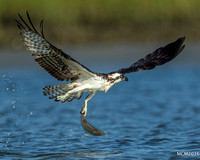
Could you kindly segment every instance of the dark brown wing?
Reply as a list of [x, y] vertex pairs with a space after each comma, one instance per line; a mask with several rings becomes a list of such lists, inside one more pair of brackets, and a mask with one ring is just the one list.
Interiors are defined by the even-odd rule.
[[183, 43], [185, 39], [185, 37], [182, 37], [177, 40], [176, 41], [169, 44], [164, 47], [159, 48], [152, 53], [147, 55], [143, 58], [138, 60], [138, 61], [134, 63], [128, 68], [123, 68], [114, 72], [110, 72], [112, 73], [116, 73], [126, 74], [132, 72], [134, 72], [142, 70], [148, 70], [152, 69], [156, 66], [164, 64], [170, 61], [176, 57], [183, 49], [185, 45], [183, 45]]
[[27, 49], [33, 52], [33, 55], [36, 62], [54, 77], [58, 80], [62, 81], [64, 80], [69, 81], [67, 80], [72, 80], [72, 81], [80, 78], [87, 79], [90, 77], [94, 76], [94, 73], [84, 66], [82, 65], [71, 57], [63, 52], [59, 49], [54, 46], [45, 39], [43, 32], [43, 21], [41, 21], [40, 26], [40, 30], [41, 34], [36, 30], [32, 22], [28, 13], [27, 11], [27, 17], [29, 22], [29, 26], [23, 19], [19, 13], [20, 20], [21, 18], [22, 23], [16, 20], [18, 28], [20, 29], [20, 33], [24, 42], [27, 47]]

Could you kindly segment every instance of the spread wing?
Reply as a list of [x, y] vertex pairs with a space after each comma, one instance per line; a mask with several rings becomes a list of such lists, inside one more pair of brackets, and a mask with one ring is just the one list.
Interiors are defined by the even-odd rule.
[[176, 57], [183, 49], [186, 46], [182, 44], [184, 43], [185, 37], [182, 37], [180, 38], [174, 42], [170, 43], [164, 47], [159, 48], [152, 53], [147, 55], [143, 58], [140, 59], [131, 65], [131, 66], [127, 68], [123, 68], [119, 70], [110, 73], [116, 73], [126, 74], [132, 72], [136, 72], [142, 70], [148, 70], [152, 69], [157, 66], [160, 65], [164, 64], [170, 61]]
[[27, 16], [29, 23], [28, 25], [21, 16], [19, 13], [20, 20], [21, 18], [22, 23], [16, 20], [18, 28], [20, 29], [20, 33], [24, 42], [27, 47], [27, 49], [33, 52], [33, 54], [35, 61], [49, 73], [58, 80], [62, 81], [64, 80], [69, 81], [67, 80], [71, 80], [73, 81], [80, 78], [88, 78], [94, 76], [94, 72], [91, 71], [87, 68], [59, 49], [54, 46], [49, 42], [48, 42], [44, 36], [43, 31], [43, 21], [41, 21], [40, 26], [40, 33], [36, 30], [32, 22], [28, 13], [27, 11]]

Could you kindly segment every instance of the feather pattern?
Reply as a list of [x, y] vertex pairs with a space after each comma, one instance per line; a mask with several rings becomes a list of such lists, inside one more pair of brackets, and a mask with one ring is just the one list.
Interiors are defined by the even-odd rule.
[[140, 59], [134, 63], [129, 67], [127, 68], [123, 68], [119, 70], [110, 73], [117, 73], [126, 74], [132, 72], [134, 72], [142, 70], [148, 70], [152, 69], [157, 66], [160, 65], [164, 64], [170, 61], [176, 57], [183, 49], [185, 46], [186, 45], [182, 45], [185, 39], [185, 37], [183, 37], [176, 40], [176, 41], [169, 44], [164, 47], [159, 48], [152, 53], [145, 56], [145, 57]]
[[66, 97], [66, 93], [67, 93], [74, 88], [73, 83], [73, 82], [71, 83], [58, 85], [52, 86], [47, 86], [43, 88], [44, 90], [43, 94], [46, 95], [52, 95], [48, 98], [51, 99], [57, 98], [54, 100], [57, 101], [58, 101], [57, 97], [60, 96], [62, 97], [63, 95], [63, 98], [61, 100], [62, 103], [66, 101], [70, 102], [71, 101], [75, 98], [78, 99], [80, 99], [82, 95], [83, 91], [75, 92], [71, 94], [68, 94]]
[[90, 71], [89, 69], [82, 65], [71, 57], [60, 50], [47, 41], [45, 37], [44, 38], [43, 27], [43, 21], [41, 21], [40, 26], [40, 32], [42, 33], [38, 33], [32, 22], [28, 13], [27, 11], [27, 16], [30, 27], [21, 16], [19, 13], [20, 20], [21, 18], [22, 23], [16, 20], [18, 28], [20, 29], [20, 33], [24, 42], [24, 43], [27, 47], [27, 49], [33, 52], [32, 56], [33, 55], [36, 62], [54, 77], [58, 80], [62, 81], [64, 80], [68, 81], [69, 80], [73, 81], [80, 78], [86, 78], [94, 76], [94, 72]]
[[20, 33], [24, 42], [24, 43], [29, 51], [32, 51], [35, 61], [49, 73], [58, 80], [63, 81], [73, 81], [66, 84], [57, 85], [53, 86], [48, 86], [44, 87], [44, 95], [49, 95], [51, 99], [55, 99], [55, 101], [59, 101], [63, 102], [67, 101], [70, 102], [75, 98], [79, 100], [84, 92], [90, 92], [89, 96], [86, 97], [83, 107], [83, 112], [86, 116], [87, 108], [87, 104], [90, 99], [99, 91], [103, 91], [107, 92], [113, 85], [122, 81], [128, 81], [127, 77], [123, 76], [123, 75], [131, 72], [135, 72], [141, 70], [147, 70], [152, 69], [156, 66], [164, 64], [172, 60], [182, 51], [184, 47], [183, 43], [185, 39], [185, 37], [180, 38], [176, 41], [169, 44], [164, 47], [159, 48], [152, 53], [147, 55], [131, 65], [131, 66], [127, 68], [123, 68], [114, 72], [108, 74], [100, 73], [93, 72], [81, 64], [70, 56], [47, 41], [44, 35], [43, 30], [43, 21], [40, 22], [40, 34], [36, 29], [33, 24], [29, 15], [27, 11], [28, 24], [19, 13], [19, 18], [21, 19], [21, 23], [17, 20], [16, 20], [18, 28], [20, 29]]

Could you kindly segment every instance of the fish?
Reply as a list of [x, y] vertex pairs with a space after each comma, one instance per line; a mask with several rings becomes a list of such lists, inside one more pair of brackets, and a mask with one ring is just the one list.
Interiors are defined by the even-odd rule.
[[103, 131], [96, 128], [87, 122], [86, 117], [84, 113], [80, 112], [81, 116], [81, 122], [82, 126], [86, 133], [87, 133], [91, 135], [98, 136], [102, 136], [106, 134], [103, 132]]

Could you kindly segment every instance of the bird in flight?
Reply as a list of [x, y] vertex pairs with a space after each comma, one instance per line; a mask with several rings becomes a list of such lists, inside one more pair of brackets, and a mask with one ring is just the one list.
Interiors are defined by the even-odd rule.
[[68, 81], [70, 82], [58, 85], [47, 86], [43, 88], [45, 96], [49, 96], [50, 99], [55, 99], [55, 101], [61, 101], [62, 103], [66, 101], [70, 102], [75, 98], [79, 100], [84, 92], [89, 92], [89, 93], [84, 102], [82, 107], [81, 112], [85, 117], [87, 113], [87, 105], [89, 101], [94, 97], [97, 92], [102, 91], [107, 92], [113, 85], [123, 81], [128, 81], [128, 78], [124, 76], [125, 74], [142, 70], [149, 70], [159, 65], [165, 64], [173, 59], [182, 51], [184, 47], [183, 43], [186, 37], [182, 37], [171, 43], [163, 47], [157, 49], [151, 53], [140, 59], [134, 63], [129, 67], [120, 69], [109, 73], [100, 73], [94, 72], [89, 69], [74, 59], [69, 55], [64, 52], [53, 45], [48, 41], [46, 39], [43, 32], [43, 21], [41, 21], [40, 26], [40, 34], [36, 29], [33, 24], [27, 11], [28, 24], [19, 13], [20, 22], [16, 20], [18, 28], [20, 29], [20, 33], [24, 42], [27, 47], [27, 49], [33, 53], [34, 59], [38, 64], [42, 67], [51, 75], [55, 78], [60, 81]]

